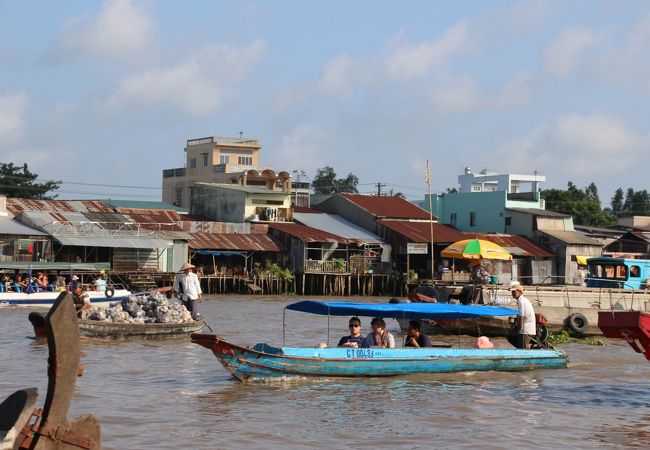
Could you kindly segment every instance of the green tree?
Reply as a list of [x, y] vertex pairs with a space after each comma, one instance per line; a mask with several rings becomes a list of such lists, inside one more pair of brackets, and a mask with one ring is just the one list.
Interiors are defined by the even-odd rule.
[[53, 193], [48, 195], [49, 192], [57, 190], [60, 187], [61, 181], [48, 181], [44, 183], [35, 183], [38, 175], [30, 172], [26, 162], [22, 167], [14, 165], [13, 163], [0, 163], [0, 193], [9, 197], [16, 197], [40, 200], [45, 199], [53, 199], [58, 196]]
[[619, 187], [615, 192], [615, 193], [611, 200], [611, 214], [616, 217], [620, 217], [623, 212], [624, 198], [624, 194], [623, 189]]
[[615, 217], [602, 209], [596, 185], [593, 182], [583, 190], [579, 189], [571, 182], [569, 182], [566, 190], [552, 189], [545, 190], [541, 192], [542, 197], [545, 201], [547, 209], [573, 216], [575, 224], [581, 225], [598, 226], [608, 226], [615, 223]]
[[317, 170], [316, 175], [312, 181], [311, 185], [315, 194], [353, 193], [357, 193], [358, 177], [350, 172], [346, 178], [336, 178], [336, 173], [332, 167], [327, 166]]
[[650, 197], [647, 190], [636, 191], [632, 188], [628, 188], [625, 196], [625, 200], [622, 207], [621, 216], [650, 215]]

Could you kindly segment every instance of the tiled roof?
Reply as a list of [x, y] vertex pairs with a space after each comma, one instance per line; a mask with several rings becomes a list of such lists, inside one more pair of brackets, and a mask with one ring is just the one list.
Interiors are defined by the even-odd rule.
[[14, 216], [23, 211], [58, 212], [69, 212], [74, 213], [97, 212], [112, 213], [113, 209], [101, 201], [93, 200], [72, 200], [68, 201], [58, 200], [35, 200], [20, 198], [14, 198], [10, 197], [6, 199], [7, 203], [7, 211]]
[[[404, 236], [411, 242], [416, 243], [431, 243], [431, 228], [429, 222], [396, 221], [392, 220], [381, 220], [376, 223]], [[433, 223], [433, 241], [437, 243], [452, 243], [466, 238], [466, 235], [452, 227], [445, 224]]]
[[411, 219], [429, 219], [429, 212], [419, 207], [400, 196], [376, 196], [341, 193], [343, 194], [337, 194], [344, 198], [378, 218]]
[[483, 233], [463, 233], [466, 237], [463, 239], [472, 238], [476, 238], [489, 241], [499, 245], [505, 248], [513, 254], [517, 256], [550, 257], [555, 256], [555, 255], [538, 246], [532, 241], [524, 236], [503, 234]]
[[352, 242], [352, 241], [328, 232], [296, 223], [270, 223], [269, 227], [297, 238], [305, 242], [336, 242], [340, 244], [347, 244]]
[[256, 234], [219, 234], [197, 233], [192, 233], [192, 237], [188, 242], [189, 247], [193, 249], [232, 250], [254, 251], [277, 252], [285, 251], [282, 246], [268, 235]]

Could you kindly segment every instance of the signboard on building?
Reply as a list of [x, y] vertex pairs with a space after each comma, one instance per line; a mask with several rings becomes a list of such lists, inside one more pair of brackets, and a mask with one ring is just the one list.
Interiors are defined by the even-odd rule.
[[410, 254], [428, 254], [428, 244], [426, 243], [407, 243], [407, 253]]

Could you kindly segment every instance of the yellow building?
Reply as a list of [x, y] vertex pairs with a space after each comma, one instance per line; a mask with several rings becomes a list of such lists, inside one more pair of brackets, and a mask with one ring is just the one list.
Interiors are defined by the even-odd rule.
[[193, 192], [197, 182], [227, 184], [263, 188], [275, 192], [291, 194], [291, 175], [286, 171], [276, 172], [271, 167], [261, 165], [259, 159], [259, 153], [262, 147], [259, 139], [220, 137], [208, 137], [188, 140], [185, 148], [186, 156], [185, 167], [163, 170], [163, 202], [169, 202], [189, 211], [192, 202]]

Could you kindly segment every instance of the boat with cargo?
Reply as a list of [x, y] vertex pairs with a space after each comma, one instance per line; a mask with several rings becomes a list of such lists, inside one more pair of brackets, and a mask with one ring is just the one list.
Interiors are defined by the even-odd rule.
[[[283, 378], [389, 377], [412, 374], [427, 374], [472, 371], [515, 371], [567, 367], [567, 357], [564, 352], [550, 349], [534, 349], [494, 348], [490, 349], [441, 347], [417, 348], [390, 348], [372, 347], [368, 348], [320, 347], [275, 347], [265, 343], [258, 343], [251, 347], [235, 344], [215, 334], [196, 333], [191, 335], [192, 342], [210, 349], [225, 369], [240, 381], [265, 380]], [[302, 301], [285, 306], [283, 329], [286, 321], [286, 310], [328, 316], [328, 325], [331, 316], [358, 316], [416, 320], [474, 318], [485, 316], [517, 316], [518, 312], [509, 308], [427, 303], [373, 304], [338, 302]]]
[[[588, 273], [584, 285], [554, 285], [548, 284], [524, 285], [524, 295], [531, 301], [536, 313], [542, 314], [547, 319], [546, 328], [551, 332], [566, 330], [573, 335], [589, 335], [602, 333], [598, 325], [598, 311], [621, 310], [650, 311], [650, 261], [646, 260], [603, 257], [587, 259]], [[422, 286], [419, 290], [421, 295], [435, 298], [437, 302], [457, 302], [468, 304], [509, 307], [516, 308], [516, 301], [512, 296], [510, 290], [511, 284], [455, 285]], [[465, 334], [473, 336], [506, 336], [510, 333], [511, 325], [506, 318], [487, 317], [474, 321], [427, 321], [422, 329], [429, 334]], [[421, 297], [411, 295], [409, 301], [422, 301]], [[407, 328], [407, 321], [399, 321], [403, 331]]]
[[[12, 262], [2, 261], [0, 265], [0, 272], [9, 279], [16, 274], [25, 274], [27, 286], [22, 288], [13, 281], [7, 281], [0, 283], [0, 306], [8, 306], [38, 308], [50, 308], [60, 294], [69, 284], [72, 279], [77, 276], [82, 285], [86, 286], [90, 298], [91, 304], [101, 306], [109, 306], [111, 302], [121, 301], [132, 293], [123, 284], [115, 282], [108, 277], [102, 285], [102, 290], [94, 290], [95, 287], [91, 280], [91, 276], [97, 278], [100, 273], [108, 274], [110, 269], [110, 263], [74, 263], [52, 262]], [[66, 287], [60, 287], [58, 291], [52, 283], [47, 283], [47, 287], [39, 289], [33, 279], [37, 272], [49, 274], [53, 277], [64, 277], [66, 281]]]

